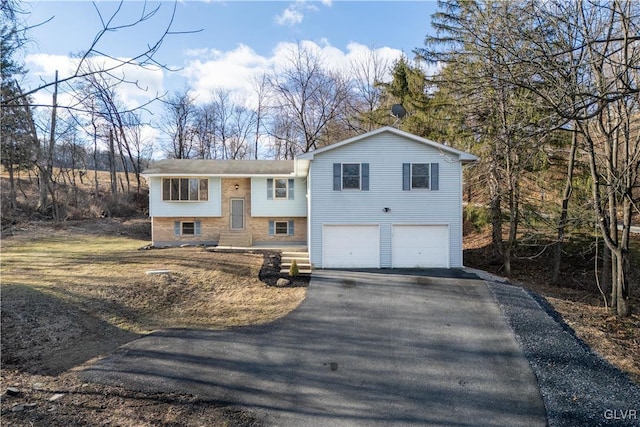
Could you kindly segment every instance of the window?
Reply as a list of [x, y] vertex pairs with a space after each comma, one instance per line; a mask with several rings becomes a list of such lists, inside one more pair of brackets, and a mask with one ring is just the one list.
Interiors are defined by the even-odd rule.
[[274, 191], [275, 191], [274, 196], [275, 199], [288, 199], [288, 180], [286, 179], [275, 179], [274, 182], [275, 186]]
[[275, 234], [278, 235], [287, 235], [288, 233], [288, 222], [284, 221], [276, 221], [275, 224]]
[[267, 181], [267, 200], [294, 200], [294, 179], [280, 178], [268, 178]]
[[175, 236], [199, 236], [201, 233], [201, 221], [176, 221], [174, 224], [174, 232]]
[[335, 163], [333, 167], [333, 181], [334, 191], [349, 190], [356, 190], [369, 191], [369, 163]]
[[408, 191], [416, 189], [431, 190], [439, 190], [439, 163], [403, 163], [403, 190]]
[[360, 164], [342, 164], [342, 189], [360, 189]]
[[294, 220], [285, 221], [281, 221], [269, 220], [269, 235], [284, 236], [290, 236], [294, 235]]
[[411, 166], [411, 189], [429, 189], [429, 164], [423, 163], [412, 163]]
[[164, 178], [162, 185], [162, 199], [165, 201], [208, 201], [208, 179], [192, 178]]
[[195, 235], [195, 223], [193, 222], [182, 222], [181, 224], [182, 228], [181, 233], [183, 235]]

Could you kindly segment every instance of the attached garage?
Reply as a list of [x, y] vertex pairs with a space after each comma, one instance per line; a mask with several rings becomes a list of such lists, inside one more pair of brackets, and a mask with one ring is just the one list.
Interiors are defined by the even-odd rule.
[[450, 268], [449, 255], [449, 246], [450, 238], [448, 225], [392, 225], [392, 266], [395, 268]]
[[323, 225], [323, 242], [322, 246], [323, 258], [323, 268], [380, 268], [380, 230], [378, 225]]

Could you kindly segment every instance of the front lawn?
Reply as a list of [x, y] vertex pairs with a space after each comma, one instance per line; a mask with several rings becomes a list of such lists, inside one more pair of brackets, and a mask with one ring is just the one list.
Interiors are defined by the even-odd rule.
[[[3, 234], [1, 245], [1, 287], [3, 391], [8, 386], [28, 387], [31, 380], [61, 388], [77, 386], [70, 371], [95, 357], [107, 354], [126, 342], [159, 328], [220, 328], [267, 323], [285, 315], [298, 306], [305, 296], [305, 287], [279, 288], [268, 286], [258, 279], [265, 256], [256, 254], [212, 253], [198, 247], [139, 250], [149, 241], [140, 239], [131, 225], [113, 220], [97, 220], [65, 224], [29, 223]], [[30, 407], [22, 411], [10, 412], [17, 400], [2, 398], [2, 418], [27, 425], [40, 418], [32, 416], [39, 411]], [[75, 405], [68, 413], [88, 412], [84, 422], [101, 423], [106, 420], [119, 425], [127, 425], [126, 420], [104, 411], [94, 414], [90, 398], [87, 405]], [[54, 405], [58, 409], [42, 419], [42, 425], [56, 425], [55, 419], [76, 425], [71, 418], [56, 418], [65, 407], [57, 404], [41, 408], [45, 413]], [[192, 398], [176, 398], [172, 400], [195, 405]], [[147, 274], [154, 270], [169, 270], [162, 274]], [[152, 419], [151, 424], [163, 425], [162, 420]]]

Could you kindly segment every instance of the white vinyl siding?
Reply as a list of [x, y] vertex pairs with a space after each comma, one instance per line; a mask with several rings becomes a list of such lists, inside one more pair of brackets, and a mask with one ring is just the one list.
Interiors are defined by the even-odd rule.
[[[449, 224], [450, 240], [448, 250], [450, 267], [462, 267], [462, 165], [454, 155], [444, 153], [436, 148], [391, 133], [385, 132], [315, 155], [310, 167], [310, 183], [309, 246], [311, 261], [316, 266], [323, 266], [323, 226], [334, 224], [378, 224], [380, 231], [380, 268], [392, 268], [392, 224]], [[369, 191], [334, 191], [334, 166], [338, 163], [369, 163]], [[404, 163], [438, 164], [438, 191], [403, 191], [403, 167]], [[383, 208], [390, 208], [386, 213]]]
[[[250, 212], [252, 217], [306, 217], [307, 213], [306, 180], [301, 178], [295, 179], [274, 177], [270, 178], [255, 177], [251, 179], [251, 208]], [[285, 179], [287, 183], [287, 197], [280, 199], [274, 197], [275, 183], [279, 179]]]
[[[162, 177], [153, 177], [148, 178], [150, 196], [149, 217], [217, 217], [221, 216], [221, 183], [219, 178], [199, 178], [207, 181], [206, 185], [200, 181], [197, 191], [203, 195], [198, 197], [207, 198], [207, 201], [201, 200], [196, 202], [188, 200], [163, 200], [163, 196], [167, 188], [163, 188], [163, 181]], [[193, 192], [195, 198], [196, 187], [194, 185]], [[200, 192], [204, 192], [206, 186], [206, 196]], [[192, 190], [188, 184], [187, 191]]]

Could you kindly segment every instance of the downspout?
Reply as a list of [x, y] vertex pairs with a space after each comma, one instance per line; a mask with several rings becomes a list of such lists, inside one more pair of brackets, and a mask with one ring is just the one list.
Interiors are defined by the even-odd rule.
[[309, 255], [309, 260], [312, 270], [314, 267], [312, 260], [312, 248], [311, 241], [312, 227], [311, 214], [312, 210], [311, 187], [311, 168], [312, 166], [310, 161], [306, 179], [307, 183], [307, 190], [306, 194], [307, 202], [307, 251]]

